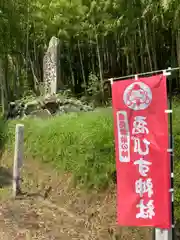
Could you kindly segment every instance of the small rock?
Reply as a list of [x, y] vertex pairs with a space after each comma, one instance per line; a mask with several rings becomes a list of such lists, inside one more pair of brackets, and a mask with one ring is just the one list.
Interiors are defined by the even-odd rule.
[[32, 113], [32, 112], [40, 109], [39, 102], [35, 100], [36, 101], [28, 102], [26, 105], [25, 103], [24, 112], [27, 116], [28, 115]]
[[27, 102], [24, 106], [23, 101], [19, 100], [14, 102], [9, 103], [9, 109], [7, 113], [7, 118], [10, 119], [34, 117], [46, 118], [53, 115], [61, 115], [65, 113], [76, 112], [85, 111], [83, 112], [92, 111], [95, 109], [93, 107], [83, 103], [82, 101], [74, 98], [67, 98], [64, 96], [60, 98], [60, 96], [56, 94], [53, 95], [50, 95], [43, 98], [28, 102]]
[[7, 118], [8, 119], [12, 119], [19, 118], [23, 116], [23, 111], [24, 107], [22, 103], [14, 102], [10, 102], [8, 107]]
[[89, 111], [93, 111], [93, 108], [91, 106], [87, 105], [82, 105], [82, 111], [87, 111], [85, 112]]
[[38, 110], [31, 112], [30, 116], [32, 117], [36, 117], [44, 119], [48, 118], [52, 116], [50, 112], [46, 109], [41, 109], [39, 110]]
[[53, 96], [46, 97], [43, 101], [43, 108], [44, 108], [48, 109], [51, 114], [55, 114], [57, 111], [59, 107], [60, 102], [57, 98], [56, 95], [51, 95]]

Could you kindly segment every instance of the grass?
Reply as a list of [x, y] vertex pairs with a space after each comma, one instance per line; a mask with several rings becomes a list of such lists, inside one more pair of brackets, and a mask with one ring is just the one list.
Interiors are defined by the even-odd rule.
[[[110, 109], [105, 109], [92, 113], [92, 112], [77, 114], [70, 114], [46, 120], [37, 119], [35, 120], [20, 121], [25, 124], [25, 154], [30, 157], [41, 160], [46, 163], [50, 163], [61, 170], [73, 173], [75, 179], [79, 184], [84, 185], [89, 188], [93, 187], [96, 188], [103, 188], [107, 186], [112, 182], [111, 175], [115, 171], [114, 150], [113, 136], [112, 115]], [[8, 134], [9, 138], [8, 148], [13, 147], [15, 126], [16, 121], [11, 121], [9, 124], [9, 130]]]
[[[60, 170], [63, 170], [72, 173], [76, 182], [81, 185], [91, 188], [102, 189], [110, 185], [113, 180], [113, 173], [115, 169], [114, 142], [112, 114], [111, 109], [101, 109], [95, 112], [81, 113], [75, 113], [57, 117], [46, 120], [37, 119], [33, 120], [32, 119], [21, 121], [25, 126], [25, 155], [43, 161], [41, 162], [52, 164]], [[173, 127], [175, 147], [175, 208], [176, 218], [180, 220], [180, 106], [179, 101], [175, 100], [174, 102], [173, 123]], [[9, 139], [8, 144], [8, 148], [12, 148], [14, 141], [14, 133], [16, 121], [9, 122], [8, 133]]]

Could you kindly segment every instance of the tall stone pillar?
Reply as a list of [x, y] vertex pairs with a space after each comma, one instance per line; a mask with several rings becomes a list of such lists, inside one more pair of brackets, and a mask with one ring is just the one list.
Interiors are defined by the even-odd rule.
[[52, 95], [57, 93], [57, 88], [59, 76], [59, 43], [60, 43], [59, 39], [53, 36], [50, 41], [49, 44], [47, 51], [45, 54], [43, 61], [43, 74], [45, 91], [45, 95]]

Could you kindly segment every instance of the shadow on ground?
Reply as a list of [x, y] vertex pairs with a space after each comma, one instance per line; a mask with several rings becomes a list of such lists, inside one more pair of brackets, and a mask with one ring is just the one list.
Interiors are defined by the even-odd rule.
[[12, 174], [10, 169], [2, 167], [0, 167], [0, 188], [2, 188], [8, 186], [12, 183]]

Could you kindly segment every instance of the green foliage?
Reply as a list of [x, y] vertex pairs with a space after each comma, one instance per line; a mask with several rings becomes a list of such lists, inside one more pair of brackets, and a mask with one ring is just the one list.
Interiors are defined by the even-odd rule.
[[100, 88], [100, 83], [98, 78], [95, 74], [91, 73], [90, 73], [89, 77], [88, 86], [87, 90], [88, 94], [92, 96], [97, 94], [98, 92], [99, 94]]
[[[77, 114], [70, 114], [46, 120], [28, 120], [22, 121], [25, 125], [25, 155], [34, 158], [42, 160], [43, 162], [52, 164], [62, 170], [73, 173], [76, 182], [88, 188], [103, 188], [108, 186], [112, 181], [112, 174], [115, 170], [115, 168], [113, 134], [112, 121], [112, 113], [108, 110], [105, 109], [98, 112], [92, 112]], [[14, 132], [15, 122], [11, 122], [9, 125], [9, 146], [14, 143]]]
[[88, 79], [88, 83], [87, 90], [88, 96], [84, 97], [88, 100], [87, 101], [91, 102], [91, 103], [94, 107], [103, 106], [109, 102], [109, 98], [108, 100], [109, 95], [107, 96], [103, 93], [105, 93], [104, 88], [102, 93], [101, 87], [102, 89], [101, 83], [96, 75], [92, 73], [91, 72]]
[[25, 33], [24, 29], [25, 25], [25, 20], [27, 12], [26, 7], [27, 9], [27, 5], [26, 1], [14, 0], [5, 0], [0, 2], [0, 44], [1, 42], [0, 56], [4, 55], [5, 54], [20, 51], [20, 46], [24, 39]]
[[1, 156], [4, 150], [4, 148], [7, 138], [8, 134], [7, 136], [7, 123], [0, 114], [0, 156]]
[[[2, 56], [9, 54], [13, 59], [13, 67], [5, 77], [10, 89], [7, 91], [8, 101], [11, 95], [15, 98], [22, 97], [29, 90], [36, 92], [36, 84], [41, 85], [43, 73], [42, 73], [43, 57], [48, 45], [49, 40], [53, 35], [59, 38], [61, 43], [61, 54], [60, 59], [61, 77], [61, 81], [75, 92], [79, 94], [84, 91], [87, 95], [86, 85], [91, 86], [92, 73], [100, 77], [96, 78], [97, 84], [93, 82], [93, 88], [88, 90], [97, 91], [97, 86], [102, 91], [104, 78], [126, 75], [137, 72], [141, 72], [159, 69], [163, 69], [167, 67], [180, 65], [180, 53], [179, 48], [180, 44], [179, 21], [180, 5], [177, 0], [163, 0], [159, 1], [153, 0], [149, 1], [141, 0], [134, 1], [124, 0], [120, 1], [116, 0], [73, 0], [69, 1], [65, 0], [5, 0], [0, 2], [0, 41], [1, 45], [0, 54]], [[180, 86], [179, 80], [177, 80], [177, 87]]]

